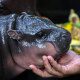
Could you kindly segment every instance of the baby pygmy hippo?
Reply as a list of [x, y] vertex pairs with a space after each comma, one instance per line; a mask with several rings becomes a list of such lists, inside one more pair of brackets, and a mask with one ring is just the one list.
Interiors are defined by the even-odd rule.
[[[11, 78], [16, 76], [17, 75], [18, 75], [27, 69], [31, 69], [29, 67], [30, 64], [35, 64], [38, 68], [42, 68], [43, 67], [42, 56], [45, 55], [50, 55], [54, 57], [57, 61], [59, 58], [59, 57], [63, 55], [68, 51], [71, 39], [71, 37], [70, 33], [62, 28], [58, 27], [55, 26], [52, 21], [51, 21], [47, 18], [43, 18], [36, 16], [30, 15], [25, 12], [24, 12], [20, 15], [16, 14], [12, 14], [4, 16], [0, 16], [0, 49], [1, 55], [0, 53], [1, 61], [0, 59], [1, 69], [1, 78], [4, 74], [5, 78]], [[11, 75], [11, 76], [9, 75], [10, 73]], [[7, 79], [2, 79], [5, 80]]]
[[[31, 69], [29, 67], [30, 64], [34, 64], [39, 68], [43, 68], [43, 64], [42, 57], [44, 55], [50, 55], [52, 56], [57, 60], [68, 51], [71, 40], [71, 36], [69, 32], [68, 31], [63, 29], [64, 28], [57, 27], [54, 25], [52, 21], [47, 18], [42, 18], [38, 16], [32, 15], [36, 13], [35, 11], [35, 7], [33, 7], [32, 3], [28, 6], [32, 6], [30, 7], [26, 6], [28, 7], [22, 6], [24, 7], [19, 7], [20, 4], [21, 6], [21, 2], [20, 3], [17, 8], [18, 9], [21, 11], [15, 10], [17, 9], [13, 7], [15, 6], [16, 7], [17, 5], [16, 1], [20, 1], [22, 1], [24, 5], [25, 1], [32, 1], [34, 2], [36, 0], [13, 0], [2, 0], [3, 11], [1, 11], [6, 13], [5, 14], [4, 16], [3, 13], [0, 15], [0, 53], [1, 51], [0, 56], [0, 79], [4, 80], [8, 80], [13, 78], [14, 77], [18, 75], [27, 69]], [[6, 8], [6, 10], [11, 11], [9, 12], [11, 13], [7, 14], [4, 9]], [[9, 4], [13, 2], [14, 3], [16, 3], [15, 5]], [[26, 3], [28, 4], [30, 2]]]

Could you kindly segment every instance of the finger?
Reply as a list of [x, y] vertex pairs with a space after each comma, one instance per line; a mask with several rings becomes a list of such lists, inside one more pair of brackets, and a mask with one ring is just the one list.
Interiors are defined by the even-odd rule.
[[62, 66], [55, 61], [51, 56], [48, 56], [48, 59], [53, 68], [57, 71], [61, 73], [65, 73], [62, 71], [65, 71], [65, 68], [62, 68], [65, 66]]
[[43, 62], [46, 70], [49, 74], [54, 75], [60, 77], [64, 76], [63, 75], [63, 74], [54, 69], [50, 64], [46, 56], [43, 56]]
[[55, 75], [56, 78], [56, 76], [59, 77], [63, 77], [63, 74], [62, 73], [58, 71], [53, 68], [51, 72], [50, 73], [51, 75]]
[[35, 66], [33, 65], [28, 66], [31, 68], [34, 73], [41, 75], [43, 74], [43, 72]]
[[45, 78], [52, 77], [54, 76], [52, 74], [51, 76], [48, 72], [40, 70], [41, 69], [36, 68], [36, 66], [32, 65], [28, 66], [31, 68], [34, 73], [40, 76]]
[[50, 73], [52, 72], [52, 69], [50, 64], [46, 56], [43, 56], [43, 63], [46, 70]]

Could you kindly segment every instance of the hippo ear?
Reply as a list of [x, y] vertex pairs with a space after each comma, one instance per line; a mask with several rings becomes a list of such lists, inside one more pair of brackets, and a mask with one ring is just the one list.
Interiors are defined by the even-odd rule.
[[21, 35], [18, 31], [14, 30], [8, 30], [7, 32], [10, 37], [10, 38], [20, 40], [21, 39]]

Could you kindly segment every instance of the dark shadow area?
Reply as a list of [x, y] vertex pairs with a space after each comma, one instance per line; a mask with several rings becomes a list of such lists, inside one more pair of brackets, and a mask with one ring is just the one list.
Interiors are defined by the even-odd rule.
[[70, 9], [74, 9], [76, 13], [80, 16], [80, 8], [79, 3], [80, 5], [80, 0], [65, 0], [67, 1], [63, 0], [38, 0], [37, 3], [38, 10], [42, 16], [45, 16], [49, 18], [55, 23], [63, 23], [67, 21], [68, 21], [68, 17], [70, 12]]
[[17, 77], [12, 80], [80, 80], [80, 74], [74, 75], [68, 77], [62, 78], [42, 78], [36, 75], [31, 71], [26, 71]]

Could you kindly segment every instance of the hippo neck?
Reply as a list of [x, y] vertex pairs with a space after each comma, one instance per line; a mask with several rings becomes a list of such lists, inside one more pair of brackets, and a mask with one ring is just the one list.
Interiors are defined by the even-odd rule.
[[9, 13], [16, 13], [20, 14], [22, 12], [27, 12], [29, 14], [33, 15], [37, 14], [36, 9], [36, 0], [13, 0], [15, 1], [11, 0], [3, 0], [2, 3], [4, 10], [5, 8], [11, 12]]

